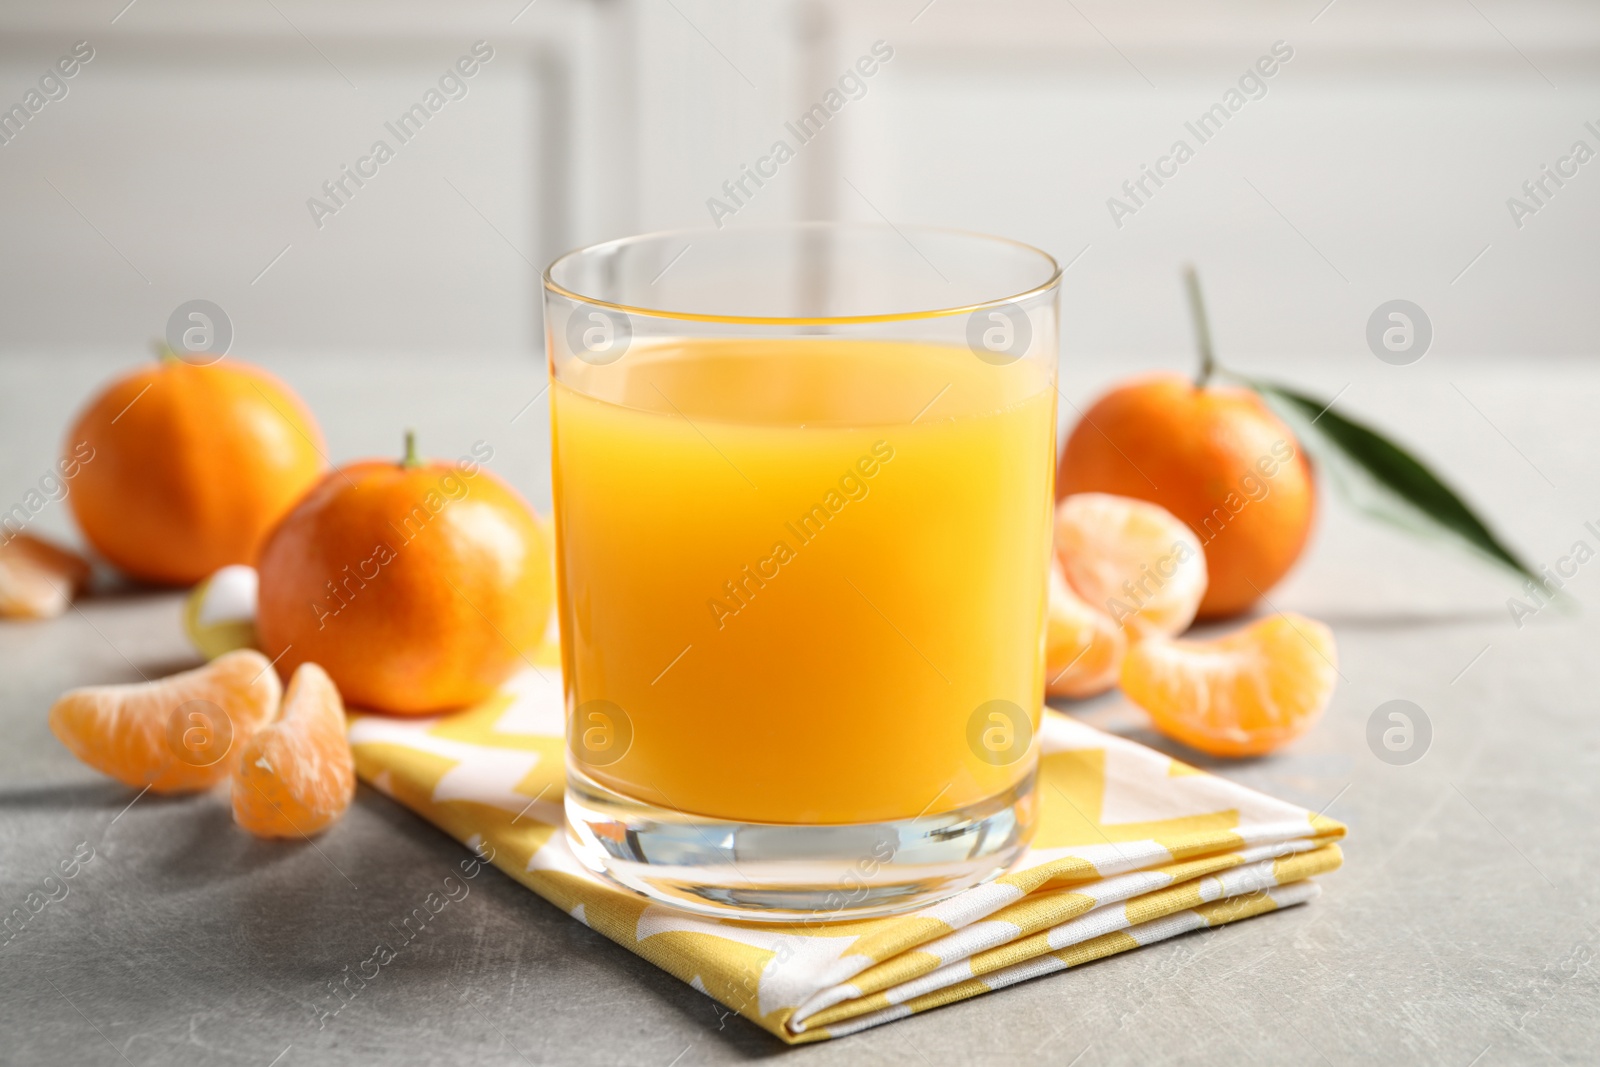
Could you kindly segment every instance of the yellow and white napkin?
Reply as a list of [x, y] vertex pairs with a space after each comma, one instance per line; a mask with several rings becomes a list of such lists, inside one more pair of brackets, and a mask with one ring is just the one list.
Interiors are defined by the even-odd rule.
[[921, 911], [884, 919], [802, 926], [716, 921], [658, 905], [605, 883], [575, 861], [563, 830], [564, 720], [559, 676], [550, 669], [526, 671], [482, 705], [437, 718], [401, 719], [353, 713], [349, 733], [360, 777], [466, 844], [552, 904], [783, 1039], [797, 1044], [837, 1037], [1195, 930], [1243, 919], [1309, 900], [1320, 891], [1310, 877], [1338, 868], [1343, 824], [1187, 766], [1156, 752], [1047, 710], [1042, 735], [1040, 828], [1029, 852], [1007, 875]]

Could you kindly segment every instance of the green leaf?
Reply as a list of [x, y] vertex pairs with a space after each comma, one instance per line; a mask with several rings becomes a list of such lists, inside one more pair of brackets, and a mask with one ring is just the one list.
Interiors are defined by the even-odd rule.
[[1440, 536], [1465, 547], [1520, 576], [1542, 585], [1544, 580], [1516, 554], [1440, 477], [1404, 448], [1369, 427], [1334, 412], [1331, 404], [1280, 384], [1240, 377], [1295, 429], [1302, 441], [1314, 441], [1323, 447], [1311, 449], [1313, 455], [1324, 460], [1335, 483], [1358, 509], [1416, 534]]

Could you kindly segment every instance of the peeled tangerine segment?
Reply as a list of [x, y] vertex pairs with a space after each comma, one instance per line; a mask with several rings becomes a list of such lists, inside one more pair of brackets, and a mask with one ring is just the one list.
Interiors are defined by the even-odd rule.
[[48, 713], [51, 730], [80, 760], [128, 785], [168, 793], [205, 790], [228, 777], [245, 741], [277, 713], [282, 687], [268, 660], [258, 652], [247, 650], [226, 654], [203, 667], [152, 682], [88, 687], [70, 691], [58, 699]]
[[1046, 690], [1050, 695], [1077, 698], [1092, 696], [1107, 690], [1116, 684], [1127, 648], [1127, 639], [1121, 627], [1078, 597], [1067, 584], [1057, 564], [1051, 567], [1046, 640]]
[[25, 618], [50, 618], [61, 615], [87, 583], [91, 567], [83, 558], [70, 551], [25, 533], [15, 533], [0, 541], [0, 617]]
[[304, 663], [293, 673], [285, 698], [282, 718], [257, 733], [246, 745], [233, 777], [232, 802], [235, 821], [251, 833], [264, 837], [300, 837], [315, 833], [334, 823], [349, 807], [355, 791], [354, 760], [347, 740], [343, 701], [328, 673], [315, 663]]
[[1137, 636], [1152, 634], [1173, 636], [1185, 630], [1193, 620], [1208, 585], [1204, 549], [1188, 525], [1157, 504], [1104, 493], [1076, 493], [1063, 498], [1055, 514], [1055, 549], [1068, 584], [1080, 597]]
[[1220, 756], [1251, 756], [1269, 752], [1300, 736], [1319, 718], [1332, 697], [1336, 682], [1336, 650], [1332, 633], [1325, 625], [1300, 615], [1280, 614], [1261, 620], [1226, 637], [1204, 641], [1149, 638], [1133, 647], [1122, 666], [1121, 685], [1126, 695], [1150, 714], [1159, 731], [1205, 753]]

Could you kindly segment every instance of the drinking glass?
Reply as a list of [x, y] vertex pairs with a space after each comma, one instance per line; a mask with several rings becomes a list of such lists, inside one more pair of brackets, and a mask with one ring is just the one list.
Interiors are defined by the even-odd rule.
[[561, 646], [568, 743], [566, 810], [570, 844], [586, 867], [649, 898], [703, 914], [776, 922], [857, 918], [918, 908], [998, 875], [1026, 848], [1034, 823], [1055, 458], [1059, 266], [1044, 252], [1012, 241], [934, 227], [801, 223], [645, 235], [587, 247], [556, 259], [544, 276]]

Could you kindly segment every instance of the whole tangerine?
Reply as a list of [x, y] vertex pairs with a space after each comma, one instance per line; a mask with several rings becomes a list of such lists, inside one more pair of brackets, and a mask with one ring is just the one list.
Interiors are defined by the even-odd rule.
[[1177, 374], [1163, 373], [1132, 380], [1110, 391], [1087, 410], [1069, 437], [1059, 464], [1057, 498], [1084, 492], [1111, 493], [1150, 501], [1172, 512], [1192, 529], [1204, 547], [1209, 583], [1197, 611], [1200, 618], [1228, 617], [1246, 610], [1283, 577], [1304, 550], [1315, 515], [1316, 493], [1311, 468], [1292, 432], [1251, 390], [1210, 384], [1201, 386]]
[[553, 564], [547, 536], [524, 498], [481, 466], [482, 450], [458, 463], [422, 462], [408, 433], [404, 460], [364, 460], [330, 472], [284, 519], [265, 544], [260, 558], [257, 629], [261, 647], [286, 679], [303, 663], [314, 662], [326, 670], [349, 705], [400, 714], [429, 714], [488, 698], [539, 643], [547, 625], [553, 598]]
[[115, 381], [92, 400], [69, 432], [63, 454], [75, 470], [68, 499], [85, 539], [109, 562], [132, 577], [163, 584], [189, 585], [228, 564], [253, 564], [264, 537], [324, 471], [321, 433], [309, 411], [287, 386], [262, 369], [240, 362], [189, 363], [170, 354]]

